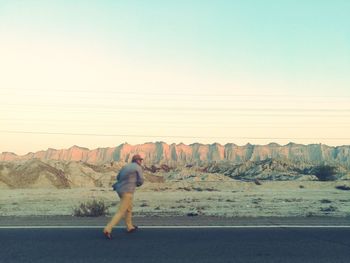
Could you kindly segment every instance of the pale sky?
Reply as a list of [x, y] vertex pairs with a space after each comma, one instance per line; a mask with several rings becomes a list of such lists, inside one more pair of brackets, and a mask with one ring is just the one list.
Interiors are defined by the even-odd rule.
[[320, 143], [336, 146], [350, 143], [350, 0], [324, 0], [237, 0], [131, 1], [97, 1], [0, 0], [0, 152], [8, 151], [23, 154], [51, 148], [60, 149], [77, 145], [93, 149], [100, 147], [114, 147], [125, 142], [132, 144], [161, 141], [168, 143], [206, 143], [267, 144], [273, 141], [282, 145], [292, 142], [305, 144]]

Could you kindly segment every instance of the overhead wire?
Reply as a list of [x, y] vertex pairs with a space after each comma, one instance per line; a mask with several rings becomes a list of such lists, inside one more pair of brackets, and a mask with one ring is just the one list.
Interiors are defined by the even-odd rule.
[[253, 139], [257, 140], [276, 139], [302, 139], [325, 140], [325, 139], [332, 140], [350, 140], [350, 137], [340, 138], [335, 138], [329, 137], [325, 138], [317, 137], [297, 137], [299, 138], [293, 137], [248, 137], [226, 136], [217, 136], [213, 137], [207, 136], [187, 136], [165, 135], [153, 135], [147, 134], [143, 135], [131, 134], [113, 134], [91, 133], [79, 133], [51, 132], [29, 131], [2, 130], [0, 130], [0, 133], [26, 134], [34, 134], [57, 135], [90, 136], [115, 137], [126, 137], [124, 136], [130, 137], [153, 138], [184, 138], [207, 139]]
[[[20, 104], [5, 102], [0, 105], [9, 107], [10, 111], [1, 113], [8, 118], [0, 118], [2, 121], [6, 120], [16, 124], [16, 118], [11, 118], [9, 113], [25, 113], [46, 110], [46, 112], [69, 112], [72, 114], [86, 113], [98, 115], [105, 114], [114, 114], [120, 112], [149, 113], [156, 112], [160, 115], [179, 114], [201, 114], [205, 113], [208, 118], [210, 114], [222, 113], [229, 114], [234, 113], [233, 117], [255, 117], [259, 116], [270, 117], [301, 117], [305, 119], [316, 118], [332, 118], [332, 120], [350, 116], [350, 108], [264, 108], [260, 107], [254, 108], [216, 107], [184, 107], [183, 105], [175, 106], [133, 106], [126, 104], [111, 105], [83, 103], [81, 105], [65, 103], [60, 103], [54, 104], [50, 103], [42, 104]], [[274, 94], [231, 94], [176, 92], [169, 93], [129, 91], [117, 91], [105, 90], [101, 91], [83, 90], [59, 90], [25, 89], [28, 96], [29, 91], [52, 92], [68, 93], [67, 98], [74, 93], [85, 94], [103, 94], [103, 96], [110, 94], [140, 96], [145, 96], [152, 99], [156, 96], [192, 96], [195, 98], [205, 98], [212, 102], [221, 102], [222, 100], [246, 99], [249, 101], [261, 100], [261, 98], [290, 100], [310, 99], [314, 101], [321, 99], [335, 99], [348, 100], [350, 96], [336, 96], [308, 95], [302, 96], [298, 95]], [[210, 139], [249, 139], [260, 140], [270, 139], [272, 140], [281, 139], [296, 140], [294, 139], [337, 140], [346, 140], [350, 139], [346, 137], [339, 138], [331, 137], [324, 138], [296, 137], [262, 137], [206, 136], [189, 136], [163, 134], [159, 135], [114, 134], [94, 133], [81, 133], [17, 130], [5, 129], [7, 130], [0, 130], [0, 133], [44, 134], [50, 135], [95, 136], [131, 137], [154, 138], [164, 137], [165, 138], [192, 138], [199, 139], [203, 138]], [[222, 123], [214, 123], [220, 127], [233, 128], [250, 128], [254, 129], [259, 128], [308, 128], [311, 126], [285, 126], [281, 125], [269, 126], [268, 125], [262, 126], [257, 125], [249, 126], [244, 125], [236, 126], [223, 126]], [[188, 126], [180, 125], [182, 122], [171, 122], [175, 128], [216, 128], [211, 125], [210, 119], [206, 121], [207, 126], [195, 125], [191, 122], [192, 126]], [[342, 125], [329, 127], [329, 121], [326, 125], [312, 126], [314, 128], [334, 128], [345, 129], [350, 126]], [[73, 119], [72, 122], [81, 126], [85, 119]], [[23, 119], [17, 118], [17, 123], [22, 125], [25, 120], [33, 121], [31, 118]], [[57, 123], [57, 116], [50, 116]], [[50, 120], [40, 119], [48, 124]], [[128, 98], [122, 101], [128, 103]], [[121, 120], [121, 123], [127, 124], [127, 122]], [[153, 118], [152, 122], [157, 123]], [[5, 90], [1, 90], [1, 94]], [[130, 103], [134, 100], [130, 99]], [[147, 123], [151, 123], [148, 119]]]

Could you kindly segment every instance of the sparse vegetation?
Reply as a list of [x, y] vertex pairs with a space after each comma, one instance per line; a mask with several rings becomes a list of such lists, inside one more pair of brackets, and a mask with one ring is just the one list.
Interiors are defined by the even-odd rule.
[[255, 179], [254, 182], [256, 185], [262, 185], [262, 183], [257, 179]]
[[191, 191], [191, 188], [187, 187], [178, 187], [178, 191], [179, 190]]
[[157, 187], [159, 188], [156, 188], [153, 190], [157, 192], [162, 191], [166, 191], [170, 189], [171, 188], [165, 187]]
[[84, 203], [82, 203], [77, 207], [75, 207], [73, 211], [73, 215], [79, 217], [94, 217], [103, 216], [107, 214], [108, 207], [107, 207], [103, 201], [100, 201], [95, 200]]
[[328, 165], [318, 165], [320, 166], [316, 166], [313, 170], [313, 172], [320, 182], [321, 181], [332, 181], [336, 180], [335, 173], [336, 175], [336, 167]]
[[285, 199], [282, 201], [287, 202], [300, 202], [304, 200], [301, 198], [287, 198], [289, 199]]
[[257, 199], [253, 199], [252, 202], [254, 204], [258, 204], [263, 200], [260, 198], [255, 198]]
[[312, 212], [308, 212], [304, 215], [307, 217], [312, 217], [316, 215]]
[[330, 207], [321, 208], [321, 211], [324, 212], [328, 213], [337, 211], [337, 207], [332, 206], [328, 206]]
[[191, 212], [187, 213], [187, 216], [194, 217], [192, 216], [197, 216], [200, 214], [197, 212]]
[[337, 186], [334, 188], [341, 190], [350, 190], [350, 187], [345, 185], [340, 185], [342, 186]]
[[212, 188], [206, 188], [205, 190], [210, 192], [215, 191], [219, 191], [219, 190]]

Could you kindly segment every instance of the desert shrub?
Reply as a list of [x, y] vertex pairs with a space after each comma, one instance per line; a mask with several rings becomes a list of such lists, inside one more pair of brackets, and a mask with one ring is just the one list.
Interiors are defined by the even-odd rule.
[[103, 216], [107, 214], [108, 207], [107, 207], [103, 201], [100, 201], [95, 200], [84, 203], [81, 203], [79, 206], [74, 208], [73, 211], [73, 215], [79, 217], [94, 217]]
[[263, 200], [260, 198], [255, 198], [257, 199], [253, 199], [252, 202], [254, 204], [258, 204]]
[[308, 217], [312, 217], [316, 215], [312, 212], [307, 212], [305, 216]]
[[211, 188], [207, 188], [203, 190], [211, 192], [216, 191], [220, 191], [217, 189]]
[[337, 186], [334, 188], [341, 190], [350, 190], [350, 187], [345, 185], [340, 185], [342, 186]]
[[191, 188], [187, 187], [179, 187], [176, 189], [180, 190], [191, 191]]
[[166, 172], [168, 172], [172, 169], [170, 167], [164, 164], [162, 166], [161, 164], [161, 169], [165, 171]]
[[255, 179], [254, 182], [256, 185], [262, 185], [262, 183], [257, 179]]
[[304, 200], [301, 198], [291, 198], [289, 199], [285, 199], [282, 201], [287, 202], [301, 202]]
[[187, 213], [187, 216], [191, 217], [196, 216], [200, 215], [199, 214], [198, 212], [194, 211], [195, 212], [191, 212]]
[[331, 203], [333, 202], [327, 199], [323, 199], [319, 201], [322, 203]]
[[313, 172], [320, 182], [321, 181], [332, 181], [336, 180], [335, 173], [336, 175], [336, 167], [328, 165], [318, 165], [320, 166], [316, 166], [313, 170]]
[[323, 212], [328, 212], [326, 213], [333, 212], [337, 211], [337, 207], [331, 206], [323, 208], [321, 208], [322, 213]]

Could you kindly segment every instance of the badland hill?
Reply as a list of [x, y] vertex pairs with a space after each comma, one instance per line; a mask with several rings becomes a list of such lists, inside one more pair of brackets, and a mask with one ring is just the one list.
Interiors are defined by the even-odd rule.
[[317, 180], [314, 174], [314, 166], [320, 164], [329, 164], [337, 166], [337, 179], [349, 179], [350, 155], [350, 146], [331, 147], [324, 145], [306, 145], [290, 144], [283, 146], [272, 144], [263, 146], [253, 145], [238, 146], [233, 144], [227, 144], [223, 146], [219, 144], [206, 145], [200, 144], [186, 145], [182, 144], [149, 143], [135, 146], [124, 144], [114, 148], [103, 148], [92, 150], [75, 146], [65, 150], [50, 149], [21, 156], [9, 153], [0, 154], [0, 188], [63, 188], [86, 187], [109, 187], [114, 182], [116, 174], [125, 162], [129, 162], [134, 153], [141, 153], [145, 158], [145, 180], [151, 182], [177, 181], [181, 180], [200, 181], [250, 180]]
[[98, 165], [113, 162], [129, 162], [134, 154], [138, 153], [143, 155], [145, 159], [145, 163], [149, 165], [161, 164], [165, 164], [169, 166], [186, 165], [191, 164], [196, 165], [205, 163], [226, 161], [237, 164], [249, 161], [260, 161], [268, 159], [287, 160], [293, 163], [301, 162], [313, 164], [325, 163], [339, 165], [350, 168], [350, 145], [340, 146], [334, 147], [321, 144], [314, 144], [306, 145], [290, 143], [286, 145], [280, 145], [273, 143], [266, 145], [253, 145], [249, 144], [242, 146], [231, 144], [221, 145], [217, 143], [211, 144], [201, 144], [197, 143], [189, 145], [181, 144], [167, 144], [160, 141], [155, 143], [147, 143], [138, 145], [122, 144], [116, 147], [106, 148], [99, 148], [91, 150], [77, 146], [74, 146], [68, 149], [50, 149], [20, 156], [13, 153], [4, 152], [0, 154], [0, 161], [9, 161], [38, 159], [42, 161], [56, 160], [59, 161], [80, 161], [86, 163]]

